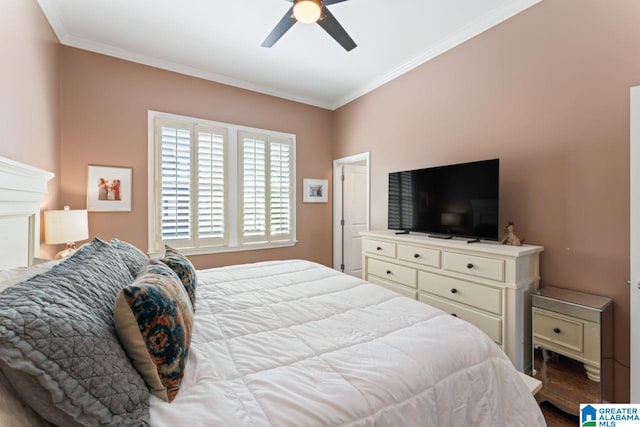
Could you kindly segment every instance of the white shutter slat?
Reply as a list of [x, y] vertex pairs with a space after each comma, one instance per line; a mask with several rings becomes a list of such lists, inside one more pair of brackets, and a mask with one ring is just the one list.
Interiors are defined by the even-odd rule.
[[225, 224], [225, 168], [226, 132], [220, 129], [204, 127], [198, 127], [197, 131], [198, 151], [198, 182], [197, 186], [198, 200], [197, 206], [198, 226], [198, 239], [214, 239], [222, 242], [226, 241]]
[[161, 237], [163, 241], [180, 240], [191, 240], [191, 230], [190, 217], [191, 213], [190, 200], [191, 165], [191, 130], [182, 128], [167, 126], [161, 126], [160, 151], [161, 166], [160, 177], [160, 209]]
[[290, 166], [291, 148], [290, 144], [279, 142], [270, 142], [270, 236], [287, 236], [291, 234], [291, 170]]
[[256, 136], [245, 135], [241, 134], [240, 141], [242, 153], [242, 187], [243, 191], [242, 204], [242, 238], [253, 238], [266, 237], [266, 170], [265, 172], [266, 141]]

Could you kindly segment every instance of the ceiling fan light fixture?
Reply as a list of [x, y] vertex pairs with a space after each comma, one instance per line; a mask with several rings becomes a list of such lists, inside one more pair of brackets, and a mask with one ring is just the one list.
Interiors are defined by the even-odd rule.
[[317, 22], [320, 19], [322, 6], [321, 5], [321, 0], [294, 0], [293, 13], [297, 21], [302, 23], [309, 24]]

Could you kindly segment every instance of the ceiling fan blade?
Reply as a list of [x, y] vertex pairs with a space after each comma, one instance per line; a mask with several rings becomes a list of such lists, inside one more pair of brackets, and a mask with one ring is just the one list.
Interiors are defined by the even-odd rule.
[[322, 18], [316, 22], [347, 51], [352, 51], [357, 45], [351, 38], [340, 24], [327, 8], [323, 6], [323, 18]]
[[323, 0], [323, 5], [325, 5], [325, 6], [334, 4], [343, 2], [349, 0]]
[[297, 22], [293, 15], [293, 6], [288, 11], [278, 23], [276, 26], [263, 42], [261, 46], [264, 47], [272, 47], [293, 25]]

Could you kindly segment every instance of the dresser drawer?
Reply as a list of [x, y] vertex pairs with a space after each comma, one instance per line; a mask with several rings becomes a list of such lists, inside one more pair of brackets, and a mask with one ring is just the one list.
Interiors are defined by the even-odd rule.
[[502, 323], [500, 318], [496, 318], [491, 316], [455, 303], [446, 301], [439, 298], [430, 296], [419, 291], [418, 299], [423, 302], [440, 309], [461, 319], [473, 324], [487, 334], [492, 340], [498, 344], [502, 344]]
[[396, 257], [396, 244], [394, 243], [376, 240], [364, 239], [363, 245], [364, 247], [364, 251], [370, 253], [389, 257], [394, 258]]
[[447, 270], [472, 275], [502, 282], [504, 281], [504, 260], [500, 259], [481, 257], [451, 252], [443, 252], [443, 268]]
[[368, 264], [368, 273], [390, 281], [396, 282], [409, 287], [417, 288], [417, 271], [414, 269], [375, 259], [370, 258], [367, 260]]
[[583, 352], [583, 338], [584, 326], [583, 322], [578, 319], [533, 307], [533, 331], [534, 339], [541, 339], [561, 347], [581, 353]]
[[447, 277], [427, 272], [420, 271], [418, 275], [418, 281], [419, 289], [434, 295], [500, 315], [502, 312], [502, 290], [494, 288]]
[[415, 247], [416, 246], [400, 245], [397, 246], [397, 255], [398, 259], [432, 267], [439, 268], [440, 266], [440, 251], [435, 249]]
[[397, 284], [391, 282], [375, 276], [370, 276], [366, 279], [371, 283], [376, 284], [382, 286], [399, 294], [413, 299], [417, 299], [417, 290], [414, 288], [410, 288]]

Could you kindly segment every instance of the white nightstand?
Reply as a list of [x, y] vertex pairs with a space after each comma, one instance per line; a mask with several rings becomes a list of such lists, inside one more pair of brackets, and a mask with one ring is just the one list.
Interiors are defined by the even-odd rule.
[[545, 287], [532, 294], [532, 332], [534, 352], [534, 376], [543, 383], [541, 392], [536, 396], [539, 401], [547, 400], [569, 413], [577, 414], [581, 403], [594, 403], [612, 400], [613, 387], [612, 326], [613, 303], [609, 298], [553, 287]]

